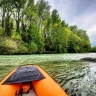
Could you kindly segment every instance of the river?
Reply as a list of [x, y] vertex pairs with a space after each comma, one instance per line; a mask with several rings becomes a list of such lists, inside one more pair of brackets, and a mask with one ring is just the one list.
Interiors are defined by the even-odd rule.
[[50, 54], [32, 55], [0, 55], [0, 80], [9, 72], [14, 68], [19, 65], [32, 64], [36, 64], [38, 65], [47, 71], [60, 85], [67, 93], [70, 96], [96, 96], [96, 63], [84, 61], [79, 60], [82, 58], [89, 57], [95, 57], [96, 59], [96, 54], [94, 53], [88, 53], [86, 54]]

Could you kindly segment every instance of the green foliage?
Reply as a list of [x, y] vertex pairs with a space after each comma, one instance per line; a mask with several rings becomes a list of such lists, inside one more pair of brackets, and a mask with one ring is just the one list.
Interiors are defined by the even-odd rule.
[[18, 48], [18, 52], [16, 53], [21, 54], [27, 54], [28, 52], [28, 45], [29, 47], [28, 43], [21, 43]]
[[54, 25], [54, 23], [60, 23], [60, 21], [61, 21], [57, 10], [55, 8], [52, 12], [51, 19], [52, 17], [52, 25]]
[[95, 51], [95, 47], [91, 48], [91, 46], [89, 38], [85, 30], [80, 29], [79, 30], [77, 26], [68, 26], [68, 25], [63, 19], [62, 21], [59, 15], [59, 13], [55, 8], [51, 13], [50, 11], [50, 7], [51, 7], [47, 1], [43, 0], [38, 0], [35, 5], [34, 0], [1, 0], [0, 3], [0, 10], [1, 14], [0, 21], [0, 54], [26, 54], [43, 53], [48, 52], [53, 53], [57, 53], [76, 52], [89, 52], [91, 50], [91, 51]]
[[69, 36], [68, 47], [68, 52], [72, 53], [76, 52], [80, 52], [80, 46], [81, 38], [79, 37], [75, 34], [71, 33]]
[[91, 50], [91, 46], [90, 41], [86, 40], [82, 40], [80, 48], [81, 52], [89, 52]]
[[17, 50], [18, 47], [17, 42], [9, 38], [1, 38], [0, 41], [1, 41], [0, 44], [0, 53], [3, 54], [13, 54], [18, 51]]
[[0, 36], [4, 35], [4, 30], [1, 26], [0, 29]]
[[0, 40], [0, 54], [3, 54], [4, 49], [4, 45], [5, 46], [3, 41], [4, 41], [3, 37], [1, 37]]
[[92, 52], [96, 52], [96, 46], [92, 47], [90, 51]]
[[37, 43], [39, 41], [40, 37], [39, 30], [37, 26], [36, 25], [32, 25], [32, 23], [29, 27], [28, 31], [27, 29], [28, 33], [29, 45], [32, 41], [33, 42]]
[[67, 30], [62, 27], [58, 27], [58, 25], [56, 29], [56, 26], [54, 29], [53, 27], [52, 34], [52, 46], [53, 50], [57, 53], [58, 51], [58, 53], [62, 53], [67, 52], [68, 40], [68, 32], [65, 31]]
[[44, 14], [50, 10], [50, 7], [49, 2], [48, 2], [44, 0], [38, 0], [37, 5], [37, 12], [40, 19], [43, 19], [44, 18]]
[[12, 39], [17, 41], [21, 41], [22, 40], [21, 35], [14, 30], [12, 30], [11, 34], [12, 32], [11, 37]]
[[43, 53], [44, 51], [44, 42], [40, 41], [39, 43], [38, 41], [37, 47], [38, 45], [38, 49], [37, 53]]
[[30, 54], [38, 52], [37, 51], [37, 45], [33, 42], [32, 42], [29, 47], [29, 52]]

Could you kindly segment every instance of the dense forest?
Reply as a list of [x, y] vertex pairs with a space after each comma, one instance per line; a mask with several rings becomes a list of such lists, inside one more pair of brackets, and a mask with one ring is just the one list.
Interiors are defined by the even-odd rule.
[[93, 47], [92, 47], [90, 51], [96, 53], [96, 46], [95, 46]]
[[71, 53], [82, 52], [86, 52], [90, 51], [91, 45], [88, 37], [85, 30], [79, 29], [75, 25], [73, 26], [69, 26], [63, 19], [62, 21], [59, 15], [59, 13], [55, 8], [51, 13], [50, 8], [51, 8], [50, 3], [44, 0], [38, 0], [35, 4], [35, 1], [33, 0], [0, 0], [0, 54], [25, 54], [44, 53], [67, 53], [67, 52]]

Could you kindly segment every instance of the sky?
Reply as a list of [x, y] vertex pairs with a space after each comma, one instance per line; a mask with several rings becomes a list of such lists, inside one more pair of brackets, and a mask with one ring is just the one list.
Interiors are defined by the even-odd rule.
[[92, 46], [96, 46], [96, 0], [45, 0], [48, 1], [51, 6], [51, 12], [53, 9], [57, 9], [62, 20], [66, 20], [64, 21], [70, 25], [77, 25], [79, 29], [83, 29], [86, 30], [92, 45]]

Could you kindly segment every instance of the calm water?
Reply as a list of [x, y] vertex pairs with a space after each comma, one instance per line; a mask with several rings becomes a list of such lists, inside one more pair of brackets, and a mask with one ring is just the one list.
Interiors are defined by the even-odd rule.
[[20, 56], [14, 55], [6, 56], [1, 55], [0, 58], [0, 79], [1, 79], [10, 71], [14, 68], [19, 65], [30, 64], [38, 64], [38, 65], [46, 70], [60, 85], [67, 93], [70, 96], [96, 96], [96, 63], [80, 61], [81, 58], [88, 57], [96, 57], [96, 55], [95, 53], [91, 53], [89, 54], [51, 54], [45, 55], [47, 54], [39, 55], [18, 55]]

